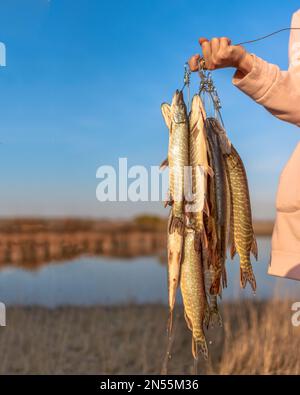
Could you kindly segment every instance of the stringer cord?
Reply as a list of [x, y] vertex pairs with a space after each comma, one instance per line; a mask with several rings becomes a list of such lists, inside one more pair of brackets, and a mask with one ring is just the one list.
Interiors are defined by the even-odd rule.
[[287, 28], [284, 28], [276, 31], [264, 36], [260, 37], [256, 39], [243, 42], [234, 45], [244, 45], [249, 44], [263, 40], [268, 38], [279, 33], [284, 32], [282, 31], [295, 30], [300, 30], [300, 27], [291, 27]]

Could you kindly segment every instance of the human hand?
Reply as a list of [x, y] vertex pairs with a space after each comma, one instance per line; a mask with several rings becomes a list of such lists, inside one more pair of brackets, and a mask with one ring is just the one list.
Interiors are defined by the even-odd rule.
[[[229, 67], [236, 67], [239, 71], [245, 75], [251, 71], [253, 64], [253, 59], [251, 55], [246, 51], [244, 47], [240, 46], [231, 45], [231, 39], [224, 37], [220, 38], [214, 38], [210, 41], [205, 38], [200, 38], [199, 42], [202, 48], [203, 56], [205, 63], [205, 69], [212, 70]], [[197, 54], [190, 58], [189, 62], [189, 66], [192, 71], [197, 71], [199, 68], [199, 62], [201, 58], [199, 54]]]

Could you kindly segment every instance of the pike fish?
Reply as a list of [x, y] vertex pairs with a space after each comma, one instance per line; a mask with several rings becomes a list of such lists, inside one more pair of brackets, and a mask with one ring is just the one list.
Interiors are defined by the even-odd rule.
[[[176, 230], [172, 233], [168, 232], [168, 282], [169, 304], [170, 315], [169, 322], [169, 333], [171, 332], [172, 326], [172, 319], [174, 307], [175, 306], [176, 294], [179, 282], [181, 265], [183, 246], [183, 235]], [[169, 224], [168, 229], [172, 218], [172, 209], [169, 216]]]
[[221, 313], [220, 315], [218, 304], [218, 299], [217, 301], [218, 296], [210, 293], [210, 289], [216, 274], [214, 268], [211, 266], [209, 269], [206, 265], [205, 270], [205, 287], [207, 291], [207, 297], [209, 301], [209, 326], [214, 326], [214, 325], [216, 321], [221, 328], [223, 324], [222, 321]]
[[165, 102], [161, 107], [163, 116], [170, 131], [168, 157], [167, 163], [169, 166], [169, 184], [170, 202], [172, 206], [172, 217], [170, 223], [169, 232], [173, 233], [176, 229], [179, 233], [183, 234], [184, 228], [184, 202], [186, 177], [186, 173], [189, 163], [189, 125], [186, 105], [185, 105], [182, 91], [177, 90], [173, 97], [171, 106]]
[[230, 190], [232, 211], [231, 209], [232, 220], [231, 221], [232, 225], [231, 258], [233, 258], [238, 251], [240, 259], [240, 282], [242, 287], [245, 288], [248, 281], [255, 292], [256, 288], [256, 282], [250, 259], [250, 253], [251, 251], [257, 261], [258, 254], [256, 241], [253, 229], [249, 191], [246, 173], [242, 160], [233, 145], [231, 148], [231, 154], [225, 156], [225, 160]]
[[209, 311], [206, 297], [204, 277], [204, 269], [200, 258], [200, 254], [194, 249], [195, 239], [195, 232], [193, 229], [187, 228], [185, 232], [183, 261], [181, 268], [180, 284], [184, 307], [185, 317], [188, 327], [192, 332], [192, 351], [194, 359], [197, 359], [200, 351], [206, 360], [208, 357], [208, 350], [203, 327], [208, 325], [209, 317]]
[[205, 123], [206, 115], [202, 101], [199, 95], [195, 95], [193, 98], [190, 116], [189, 118], [190, 132], [190, 164], [192, 171], [192, 204], [187, 206], [187, 210], [191, 219], [191, 225], [196, 232], [195, 237], [195, 249], [201, 252], [201, 240], [202, 238], [204, 248], [207, 248], [207, 243], [203, 220], [203, 211], [209, 216], [209, 211], [207, 199], [207, 175], [213, 176], [213, 172], [208, 162], [207, 145], [207, 138], [205, 128]]
[[214, 183], [211, 188], [211, 203], [214, 208], [213, 225], [215, 227], [217, 235], [217, 243], [214, 256], [215, 277], [211, 287], [211, 293], [215, 295], [220, 295], [223, 288], [227, 287], [227, 278], [225, 266], [226, 260], [227, 238], [228, 240], [227, 195], [228, 195], [226, 190], [227, 184], [225, 166], [221, 145], [218, 134], [218, 121], [213, 118], [206, 118], [206, 126], [211, 163], [214, 173]]

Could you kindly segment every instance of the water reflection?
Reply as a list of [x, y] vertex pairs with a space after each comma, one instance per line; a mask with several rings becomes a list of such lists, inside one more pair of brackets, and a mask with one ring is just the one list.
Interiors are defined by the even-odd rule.
[[[83, 257], [74, 261], [57, 264], [50, 264], [34, 272], [16, 268], [5, 268], [0, 273], [0, 300], [8, 305], [41, 305], [51, 307], [70, 304], [75, 305], [114, 304], [126, 303], [131, 301], [137, 303], [167, 302], [167, 280], [166, 267], [162, 265], [157, 257], [143, 257], [132, 259], [116, 259]], [[258, 242], [260, 255], [258, 263], [254, 263], [255, 272], [257, 277], [258, 289], [256, 298], [265, 298], [272, 297], [277, 292], [284, 295], [294, 295], [300, 297], [299, 282], [271, 277], [266, 274], [269, 260], [270, 238], [260, 238]], [[225, 290], [223, 296], [223, 300], [248, 297], [254, 297], [250, 288], [240, 291], [239, 282], [239, 273], [238, 258], [232, 262], [228, 262], [227, 266], [229, 283], [229, 288]]]

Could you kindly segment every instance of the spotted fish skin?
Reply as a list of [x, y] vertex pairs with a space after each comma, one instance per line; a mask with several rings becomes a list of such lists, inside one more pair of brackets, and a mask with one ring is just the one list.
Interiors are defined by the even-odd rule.
[[[176, 230], [172, 233], [168, 232], [168, 284], [169, 298], [170, 320], [170, 330], [172, 325], [172, 314], [174, 309], [176, 297], [176, 293], [179, 283], [181, 263], [182, 258], [183, 242], [183, 235]], [[169, 226], [172, 219], [172, 210], [169, 216]]]
[[217, 244], [214, 256], [215, 266], [215, 278], [211, 287], [211, 293], [215, 295], [220, 295], [223, 288], [227, 287], [227, 278], [225, 265], [226, 263], [226, 254], [228, 233], [227, 230], [228, 226], [227, 212], [227, 193], [226, 189], [227, 185], [226, 174], [224, 159], [220, 141], [219, 130], [219, 125], [216, 119], [212, 118], [207, 118], [205, 124], [206, 126], [211, 164], [214, 171], [214, 184], [211, 189], [211, 200], [213, 208], [213, 218], [214, 224], [217, 234]]
[[184, 208], [186, 181], [186, 174], [189, 164], [189, 123], [186, 105], [185, 105], [182, 91], [177, 90], [173, 97], [171, 106], [165, 103], [162, 106], [162, 112], [165, 120], [169, 128], [170, 133], [168, 154], [169, 176], [169, 185], [170, 199], [172, 203], [172, 212], [173, 216], [170, 225], [169, 230], [172, 234], [176, 229], [183, 234], [184, 226]]
[[192, 332], [193, 340], [193, 347], [192, 349], [194, 358], [197, 359], [199, 350], [206, 360], [208, 357], [208, 350], [203, 327], [208, 324], [209, 317], [209, 313], [205, 290], [204, 275], [204, 270], [199, 253], [194, 249], [195, 237], [195, 231], [192, 229], [186, 229], [184, 243], [184, 253], [181, 268], [181, 273], [180, 284], [184, 307], [186, 321], [189, 328]]
[[192, 227], [196, 232], [196, 238], [195, 249], [201, 252], [201, 239], [207, 248], [207, 243], [203, 218], [204, 213], [209, 214], [207, 198], [207, 185], [208, 175], [212, 176], [213, 172], [208, 163], [208, 147], [205, 124], [206, 115], [202, 101], [199, 95], [195, 95], [193, 98], [190, 116], [189, 118], [190, 132], [190, 164], [192, 171], [192, 204], [188, 206], [191, 211], [190, 215]]
[[249, 191], [246, 173], [242, 160], [233, 145], [231, 148], [231, 154], [225, 155], [225, 159], [231, 198], [231, 213], [232, 217], [231, 221], [232, 225], [232, 240], [231, 255], [232, 260], [236, 252], [239, 254], [240, 260], [240, 279], [241, 287], [245, 288], [248, 281], [255, 292], [256, 288], [256, 282], [251, 263], [250, 256], [251, 251], [257, 260], [257, 246], [252, 223], [252, 218]]
[[226, 178], [225, 167], [223, 161], [223, 156], [217, 133], [214, 130], [216, 126], [214, 118], [206, 118], [206, 125], [207, 135], [211, 153], [213, 165], [214, 172], [216, 201], [217, 213], [217, 223], [222, 226], [225, 225], [226, 221], [225, 217], [226, 213], [226, 192], [225, 188], [226, 184], [225, 176]]

